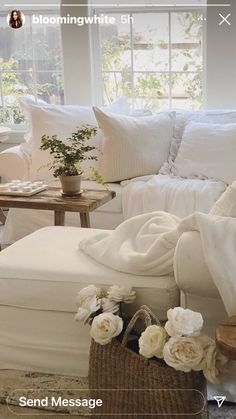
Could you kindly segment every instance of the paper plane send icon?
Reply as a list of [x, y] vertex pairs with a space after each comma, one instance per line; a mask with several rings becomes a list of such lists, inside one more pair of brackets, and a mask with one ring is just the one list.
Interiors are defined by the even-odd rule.
[[214, 400], [215, 399], [217, 403], [219, 408], [220, 408], [226, 399], [226, 397], [224, 396], [214, 396]]

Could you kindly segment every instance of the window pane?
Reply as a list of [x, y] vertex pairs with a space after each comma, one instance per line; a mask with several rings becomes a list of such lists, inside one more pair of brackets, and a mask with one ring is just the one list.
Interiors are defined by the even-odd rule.
[[104, 71], [103, 76], [103, 97], [104, 105], [107, 105], [113, 102], [122, 96], [132, 97], [132, 90], [131, 85], [132, 87], [131, 74], [128, 72], [117, 72], [105, 73]]
[[51, 72], [38, 72], [36, 77], [37, 85], [36, 83], [36, 88], [37, 96], [43, 100], [49, 103], [57, 104], [64, 103], [64, 95], [62, 81], [62, 75], [61, 73]]
[[109, 103], [123, 95], [131, 97], [133, 106], [139, 108], [148, 108], [153, 111], [171, 107], [198, 108], [202, 106], [203, 97], [202, 90], [203, 56], [202, 46], [203, 42], [203, 13], [198, 11], [184, 12], [163, 12], [141, 13], [136, 12], [132, 14], [133, 22], [126, 27], [125, 31], [118, 25], [112, 27], [101, 27], [102, 47], [103, 91], [104, 103]]
[[198, 20], [203, 17], [202, 13], [196, 11], [189, 13], [171, 13], [171, 48], [172, 70], [177, 71], [202, 71], [202, 48], [203, 26], [203, 21]]
[[183, 108], [199, 109], [201, 107], [203, 98], [202, 95], [202, 73], [188, 73], [190, 74], [172, 73], [172, 107]]
[[37, 70], [52, 71], [54, 70], [62, 72], [62, 54], [60, 30], [60, 25], [54, 25], [46, 24], [44, 25], [33, 25], [32, 29], [33, 37], [33, 44]]
[[10, 125], [17, 124], [21, 124], [25, 121], [19, 107], [18, 103], [18, 99], [21, 95], [26, 94], [34, 94], [32, 72], [23, 72], [25, 73], [17, 72], [2, 72], [2, 79], [3, 97], [1, 103], [1, 111], [4, 122]]
[[116, 24], [108, 25], [100, 25], [100, 34], [102, 54], [102, 67], [103, 71], [117, 70], [130, 70], [131, 64], [131, 52], [130, 29], [130, 25], [121, 23], [121, 15], [117, 14], [109, 15], [116, 18]]
[[134, 59], [134, 70], [139, 71], [139, 70], [156, 71], [169, 71], [169, 36], [168, 13], [143, 13], [141, 14], [134, 14], [133, 17], [134, 21], [133, 26], [133, 37]]
[[13, 30], [8, 26], [6, 16], [0, 18], [0, 42], [1, 46], [0, 51], [1, 51], [0, 56], [4, 63], [5, 70], [29, 70], [32, 66], [32, 45], [30, 33], [30, 20], [28, 16], [26, 16], [26, 21], [24, 26], [19, 30]]
[[134, 87], [135, 105], [139, 108], [147, 108], [152, 111], [156, 111], [164, 107], [167, 108], [169, 107], [169, 75], [160, 73], [143, 73], [139, 74], [135, 73], [134, 76]]
[[8, 26], [6, 16], [0, 17], [0, 122], [11, 125], [24, 123], [23, 117], [18, 106], [18, 99], [21, 95], [30, 94], [34, 97], [37, 95], [48, 102], [55, 103], [64, 103], [64, 99], [62, 69], [62, 51], [61, 44], [60, 25], [31, 25], [31, 16], [29, 12], [25, 12], [25, 25], [19, 30], [13, 30]]

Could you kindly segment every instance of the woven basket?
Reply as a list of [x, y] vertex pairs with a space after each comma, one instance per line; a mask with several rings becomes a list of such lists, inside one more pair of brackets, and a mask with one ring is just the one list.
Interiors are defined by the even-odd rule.
[[146, 326], [159, 322], [146, 306], [142, 306], [134, 315], [127, 327], [121, 342], [114, 338], [110, 344], [101, 346], [92, 340], [90, 351], [89, 382], [91, 397], [102, 400], [102, 406], [94, 409], [96, 417], [108, 417], [113, 419], [122, 417], [141, 418], [149, 418], [154, 417], [186, 419], [186, 418], [207, 419], [206, 388], [206, 380], [201, 372], [183, 373], [168, 366], [162, 361], [149, 360], [127, 347], [128, 339], [136, 321], [142, 317]]

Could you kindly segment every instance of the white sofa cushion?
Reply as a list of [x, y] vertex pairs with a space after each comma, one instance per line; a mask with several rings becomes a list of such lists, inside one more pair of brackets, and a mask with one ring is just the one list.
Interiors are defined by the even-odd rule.
[[154, 211], [165, 211], [183, 218], [197, 211], [208, 213], [214, 204], [225, 190], [226, 186], [223, 182], [212, 180], [190, 179], [185, 179], [167, 175], [158, 174], [147, 179], [139, 178], [125, 183], [122, 193], [123, 211], [125, 219], [141, 214]]
[[[63, 140], [71, 136], [72, 133], [76, 131], [79, 126], [86, 124], [98, 126], [92, 107], [63, 105], [54, 105], [41, 102], [37, 104], [27, 97], [22, 97], [19, 101], [28, 125], [28, 128], [25, 137], [27, 144], [23, 144], [23, 150], [31, 156], [30, 177], [31, 180], [43, 179], [47, 181], [51, 180], [53, 176], [47, 165], [52, 159], [49, 152], [40, 150], [41, 138], [45, 134], [50, 136], [56, 134]], [[125, 114], [129, 113], [129, 107], [126, 98], [122, 98], [108, 108], [111, 112]], [[97, 135], [90, 140], [90, 144], [97, 148], [90, 155], [96, 155], [99, 161], [101, 153], [103, 138], [102, 132], [98, 129]], [[89, 178], [89, 167], [92, 166], [98, 169], [98, 162], [89, 160], [82, 163], [82, 167], [85, 172], [84, 178]]]
[[100, 169], [103, 176], [109, 182], [119, 181], [132, 178], [139, 176], [157, 173], [162, 165], [168, 158], [171, 142], [173, 138], [173, 133], [175, 116], [175, 112], [165, 112], [146, 117], [138, 118], [126, 116], [114, 115], [109, 112], [105, 112], [95, 106], [94, 110], [98, 123], [104, 133], [103, 153], [100, 162]]
[[156, 277], [129, 275], [108, 268], [96, 262], [78, 249], [78, 241], [90, 236], [97, 231], [93, 229], [81, 229], [74, 227], [45, 227], [15, 243], [0, 254], [1, 272], [0, 276], [1, 286], [0, 304], [39, 309], [76, 312], [74, 300], [78, 291], [87, 284], [93, 283], [102, 285], [125, 284], [135, 287], [138, 293], [137, 305], [144, 302], [157, 310], [164, 316], [168, 307], [178, 304], [178, 290], [173, 277]]
[[196, 177], [199, 178], [211, 178], [223, 181], [228, 184], [232, 183], [236, 178], [236, 168], [235, 164], [236, 146], [236, 124], [218, 124], [198, 123], [192, 122], [187, 125], [183, 137], [174, 165], [176, 175], [188, 178]]
[[0, 300], [0, 334], [1, 338], [0, 353], [0, 369], [12, 369], [38, 371], [48, 373], [83, 376], [87, 376], [88, 370], [90, 338], [89, 333], [89, 327], [73, 320], [76, 310], [75, 299], [78, 291], [86, 285], [93, 283], [99, 286], [107, 287], [114, 284], [125, 284], [135, 287], [137, 294], [137, 302], [126, 306], [127, 310], [135, 311], [137, 307], [144, 303], [149, 305], [160, 318], [165, 319], [168, 308], [179, 305], [179, 292], [173, 277], [140, 277], [119, 273], [98, 264], [78, 250], [78, 241], [95, 232], [91, 229], [86, 229], [59, 227], [48, 227], [40, 230], [11, 246], [0, 253], [0, 283], [1, 287]]
[[108, 286], [112, 284], [132, 286], [137, 290], [137, 300], [134, 305], [135, 307], [144, 302], [165, 318], [167, 309], [179, 304], [179, 293], [174, 278], [170, 276], [161, 277], [139, 276], [125, 274], [108, 268], [98, 263], [79, 250], [77, 242], [93, 234], [97, 231], [93, 229], [81, 229], [73, 227], [47, 227], [37, 231], [12, 245], [0, 254], [0, 263], [1, 267], [0, 278], [1, 287], [0, 300], [0, 305], [6, 305], [34, 309], [76, 312], [75, 298], [78, 291], [86, 285], [91, 284]]

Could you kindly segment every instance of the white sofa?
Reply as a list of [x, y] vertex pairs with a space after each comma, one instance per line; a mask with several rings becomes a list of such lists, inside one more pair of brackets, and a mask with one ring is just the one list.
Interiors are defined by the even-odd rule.
[[[4, 251], [0, 255], [0, 279], [2, 292], [0, 298], [0, 308], [2, 312], [0, 323], [0, 334], [2, 341], [0, 348], [1, 368], [29, 368], [41, 371], [59, 372], [69, 374], [86, 374], [88, 355], [88, 333], [73, 322], [75, 308], [72, 301], [77, 291], [86, 284], [92, 283], [105, 284], [121, 283], [128, 280], [130, 284], [135, 286], [138, 293], [137, 304], [145, 303], [155, 310], [162, 319], [168, 308], [179, 304], [202, 312], [205, 319], [205, 330], [213, 335], [218, 321], [227, 316], [223, 305], [206, 266], [199, 237], [194, 233], [185, 233], [179, 241], [175, 256], [175, 276], [154, 278], [120, 274], [100, 266], [79, 252], [77, 243], [84, 235], [91, 234], [93, 230], [82, 230], [74, 227], [37, 229], [52, 224], [52, 214], [47, 212], [11, 209], [7, 218], [4, 241], [12, 242], [27, 236]], [[157, 183], [152, 184], [148, 207], [143, 201], [143, 187], [147, 179], [135, 179], [129, 185], [114, 183], [109, 186], [116, 191], [118, 197], [92, 214], [92, 228], [114, 229], [124, 218], [124, 196], [130, 194], [131, 206], [135, 203], [140, 205], [139, 211], [146, 212], [149, 207], [153, 210], [165, 210], [183, 217], [196, 210], [207, 213], [227, 186], [227, 182], [208, 179], [174, 177], [168, 167], [169, 161], [157, 176]], [[30, 177], [32, 163], [29, 152], [25, 153], [23, 145], [0, 153], [0, 173], [5, 181], [15, 178], [26, 179]], [[67, 226], [79, 226], [78, 215], [70, 214], [66, 220]], [[176, 131], [182, 131], [186, 116], [177, 120]], [[236, 392], [234, 388], [228, 392], [235, 399]], [[95, 187], [89, 180], [83, 187]], [[221, 119], [216, 112], [213, 117]], [[37, 230], [32, 236], [26, 235]], [[222, 162], [225, 157], [222, 153]]]
[[[106, 287], [113, 284], [126, 284], [135, 288], [138, 297], [134, 304], [127, 306], [132, 312], [143, 303], [147, 304], [161, 319], [165, 319], [168, 308], [180, 305], [201, 312], [204, 318], [204, 331], [213, 337], [218, 321], [227, 316], [218, 292], [204, 262], [204, 258], [199, 233], [192, 232], [183, 234], [176, 249], [174, 262], [175, 276], [151, 277], [137, 276], [118, 272], [99, 264], [78, 249], [79, 241], [97, 231], [72, 227], [45, 227], [20, 240], [0, 253], [0, 283], [1, 287], [0, 302], [0, 368], [38, 371], [50, 373], [85, 376], [88, 371], [89, 343], [89, 328], [73, 321], [76, 310], [75, 298], [78, 291], [85, 286], [93, 283], [98, 286]], [[228, 400], [236, 401], [236, 389], [235, 382], [236, 370], [235, 365], [231, 372], [231, 378], [217, 386], [210, 386], [210, 396], [226, 394]]]
[[[206, 161], [202, 176], [187, 176], [181, 178], [176, 175], [175, 161], [182, 139], [186, 126], [190, 122], [198, 122], [206, 124], [231, 124], [236, 122], [236, 111], [224, 110], [184, 111], [176, 111], [176, 117], [174, 127], [174, 139], [171, 144], [169, 158], [164, 164], [156, 178], [155, 183], [150, 180], [150, 190], [145, 202], [143, 193], [145, 185], [149, 182], [145, 179], [132, 180], [128, 185], [118, 182], [110, 184], [110, 188], [116, 191], [116, 198], [91, 214], [91, 227], [96, 228], [113, 229], [125, 219], [139, 213], [148, 212], [155, 210], [163, 210], [182, 217], [186, 216], [195, 211], [208, 212], [214, 203], [225, 189], [228, 183], [223, 180], [208, 179], [204, 171], [208, 165]], [[6, 150], [0, 154], [0, 175], [3, 181], [9, 181], [15, 178], [32, 180], [35, 176], [42, 177], [38, 170], [42, 161], [41, 157], [36, 158], [40, 138], [39, 131], [56, 132], [57, 128], [56, 122], [61, 119], [60, 132], [68, 135], [75, 123], [95, 123], [96, 119], [91, 109], [87, 107], [65, 107], [49, 105], [42, 101], [37, 105], [33, 103], [31, 98], [23, 98], [22, 103], [22, 110], [31, 127], [26, 133], [26, 143]], [[42, 227], [52, 224], [52, 212], [30, 210], [10, 209], [2, 239], [7, 245]], [[129, 112], [126, 101], [111, 106], [112, 112], [125, 114]], [[66, 226], [79, 226], [79, 219], [77, 215], [71, 213], [66, 215]], [[84, 181], [83, 188], [100, 188], [96, 183], [89, 181]], [[101, 148], [103, 139], [100, 133], [96, 138], [96, 146]], [[226, 159], [224, 150], [217, 151], [222, 163]], [[202, 156], [205, 160], [212, 153], [203, 151]], [[227, 171], [227, 161], [222, 167], [221, 172]], [[48, 179], [49, 172], [44, 168], [43, 175]], [[210, 179], [214, 172], [209, 171]], [[40, 113], [41, 106], [44, 111]], [[36, 144], [33, 142], [37, 136]], [[217, 160], [216, 165], [221, 166]], [[229, 154], [229, 160], [233, 153]]]

